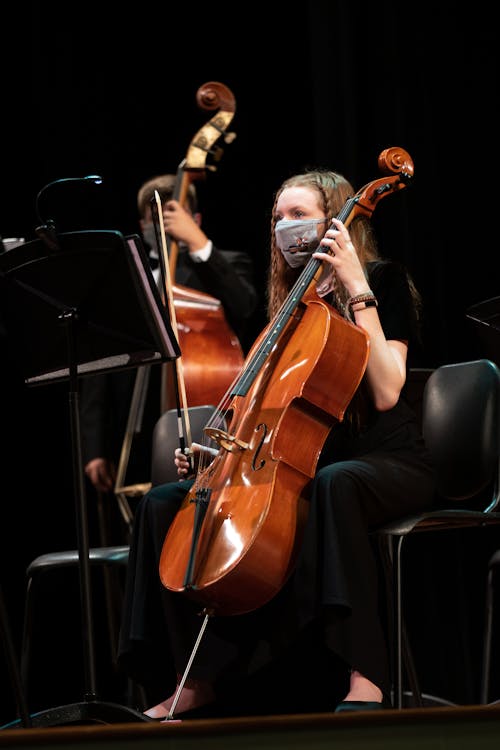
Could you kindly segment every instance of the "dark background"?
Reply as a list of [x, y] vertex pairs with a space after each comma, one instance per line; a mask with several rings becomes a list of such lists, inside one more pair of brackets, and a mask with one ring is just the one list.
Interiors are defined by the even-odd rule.
[[[257, 335], [264, 321], [263, 293], [268, 261], [268, 228], [274, 192], [285, 177], [313, 166], [327, 167], [343, 173], [357, 189], [380, 176], [376, 161], [381, 150], [396, 145], [409, 151], [416, 171], [411, 186], [380, 204], [373, 217], [382, 254], [405, 262], [424, 298], [424, 354], [420, 366], [429, 367], [479, 356], [497, 357], [496, 348], [482, 341], [466, 317], [467, 307], [499, 295], [496, 229], [498, 222], [498, 32], [491, 5], [481, 0], [461, 10], [452, 2], [432, 3], [307, 1], [292, 9], [289, 3], [268, 3], [264, 11], [252, 4], [144, 3], [128, 9], [121, 3], [92, 1], [77, 5], [34, 2], [1, 7], [2, 133], [0, 236], [34, 238], [39, 219], [53, 218], [59, 231], [104, 228], [137, 233], [136, 189], [154, 174], [175, 171], [196, 132], [214, 114], [197, 108], [196, 91], [207, 81], [222, 81], [236, 96], [236, 112], [230, 128], [238, 137], [225, 147], [217, 169], [198, 184], [205, 230], [219, 247], [246, 249], [253, 258], [262, 302], [253, 324]], [[1, 375], [3, 449], [1, 475], [3, 503], [1, 578], [17, 641], [21, 629], [25, 567], [36, 554], [75, 547], [75, 520], [67, 388], [65, 384], [26, 388], [7, 350]], [[423, 688], [463, 703], [476, 701], [484, 564], [499, 539], [475, 545], [468, 536], [466, 562], [457, 553], [463, 540], [451, 542], [446, 556], [415, 558], [413, 574], [417, 580], [443, 566], [445, 587], [423, 588], [437, 621], [422, 612], [422, 628], [429, 647], [443, 632], [448, 642], [460, 641], [461, 663], [423, 654], [428, 683]], [[43, 646], [54, 663], [40, 666], [41, 706], [68, 702], [80, 696], [78, 621], [71, 604], [78, 601], [76, 579], [43, 608], [51, 624]], [[72, 183], [47, 189], [36, 208], [36, 195], [50, 181], [89, 174], [102, 175], [102, 186]], [[1, 718], [9, 721], [14, 713], [7, 683]], [[458, 610], [452, 622], [438, 613], [448, 602]], [[60, 659], [68, 671], [58, 672]]]

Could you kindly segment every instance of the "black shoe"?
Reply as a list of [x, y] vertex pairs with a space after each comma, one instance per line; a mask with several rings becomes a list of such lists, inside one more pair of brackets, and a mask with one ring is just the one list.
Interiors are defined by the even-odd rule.
[[335, 707], [335, 713], [343, 712], [350, 711], [348, 712], [357, 711], [365, 711], [382, 710], [390, 707], [385, 701], [381, 702], [369, 701], [342, 701]]

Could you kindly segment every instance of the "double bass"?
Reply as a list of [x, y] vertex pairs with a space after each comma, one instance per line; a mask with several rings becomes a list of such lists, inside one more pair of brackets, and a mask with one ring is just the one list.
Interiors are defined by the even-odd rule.
[[[315, 473], [320, 453], [332, 426], [341, 420], [365, 373], [369, 350], [368, 335], [316, 295], [316, 285], [323, 263], [311, 257], [274, 319], [268, 324], [249, 352], [244, 369], [204, 431], [220, 447], [210, 463], [201, 464], [194, 481], [165, 537], [159, 565], [160, 579], [166, 588], [189, 595], [204, 604], [211, 613], [222, 615], [242, 614], [264, 605], [281, 589], [293, 569], [308, 510], [308, 486]], [[346, 202], [338, 217], [347, 227], [356, 216], [371, 216], [379, 200], [404, 188], [413, 176], [413, 163], [407, 151], [394, 147], [382, 151], [377, 162], [384, 176], [368, 184]], [[223, 416], [228, 428], [220, 426]]]
[[[166, 270], [174, 281], [179, 251], [177, 241], [167, 236], [167, 260], [160, 255], [160, 261], [168, 264], [168, 269], [162, 268], [163, 282], [161, 292], [173, 307], [176, 321], [175, 330], [182, 355], [174, 364], [162, 364], [161, 413], [177, 407], [177, 391], [180, 382], [185, 407], [218, 403], [243, 366], [244, 357], [240, 341], [228, 323], [220, 300], [206, 293], [173, 283], [170, 289], [166, 288]], [[210, 155], [216, 163], [222, 158], [223, 150], [216, 142], [222, 137], [227, 144], [234, 140], [235, 134], [228, 131], [236, 110], [235, 97], [227, 86], [219, 82], [208, 82], [199, 87], [196, 96], [197, 105], [204, 110], [218, 110], [196, 133], [190, 143], [185, 156], [178, 166], [173, 196], [182, 206], [186, 204], [190, 184], [205, 177], [207, 171], [216, 171], [216, 165], [207, 162]], [[138, 368], [124, 439], [122, 445], [114, 490], [123, 518], [131, 530], [133, 519], [133, 513], [127, 498], [141, 496], [152, 486], [147, 482], [126, 486], [125, 481], [133, 440], [140, 418], [149, 381], [149, 367]]]
[[[238, 375], [244, 362], [243, 351], [239, 340], [227, 321], [222, 304], [215, 296], [174, 283], [175, 279], [179, 250], [177, 241], [167, 235], [169, 275], [172, 281], [173, 303], [175, 310], [178, 341], [182, 354], [182, 360], [176, 363], [177, 368], [182, 367], [177, 376], [183, 379], [188, 406], [217, 404], [232, 382]], [[206, 110], [217, 109], [217, 113], [195, 134], [187, 150], [186, 155], [177, 168], [173, 198], [183, 206], [187, 204], [187, 197], [190, 184], [203, 178], [207, 170], [215, 171], [215, 165], [206, 163], [210, 154], [216, 162], [220, 160], [223, 150], [215, 145], [222, 136], [227, 144], [234, 140], [235, 134], [227, 131], [236, 111], [235, 99], [228, 87], [219, 82], [207, 82], [198, 89], [196, 97], [199, 107]], [[169, 370], [165, 370], [162, 411], [176, 407], [175, 390]]]

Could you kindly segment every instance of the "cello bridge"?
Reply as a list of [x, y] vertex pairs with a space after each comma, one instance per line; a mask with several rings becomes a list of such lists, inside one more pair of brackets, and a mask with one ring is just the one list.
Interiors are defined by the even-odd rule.
[[211, 439], [218, 443], [221, 447], [230, 452], [234, 452], [236, 449], [241, 450], [245, 450], [249, 448], [249, 444], [241, 440], [221, 429], [206, 427], [204, 431]]

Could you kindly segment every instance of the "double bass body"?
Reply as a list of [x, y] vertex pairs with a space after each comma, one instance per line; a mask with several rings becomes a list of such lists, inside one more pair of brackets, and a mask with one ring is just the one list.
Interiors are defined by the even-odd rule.
[[[173, 291], [179, 343], [182, 352], [183, 374], [189, 406], [196, 406], [210, 404], [218, 404], [222, 396], [240, 372], [244, 359], [241, 343], [228, 323], [220, 300], [208, 294], [179, 285], [173, 285]], [[175, 407], [174, 383], [167, 379], [167, 399], [168, 408]]]

